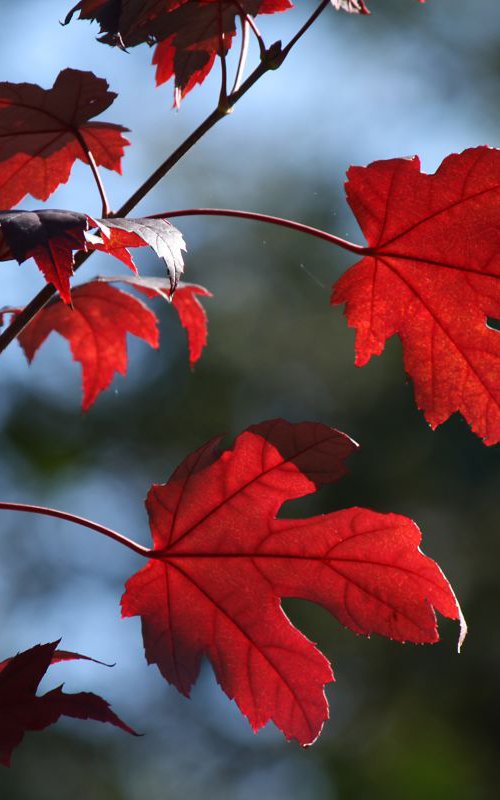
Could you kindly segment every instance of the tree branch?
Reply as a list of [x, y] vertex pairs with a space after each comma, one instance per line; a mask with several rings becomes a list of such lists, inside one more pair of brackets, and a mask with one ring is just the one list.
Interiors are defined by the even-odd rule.
[[330, 0], [323, 0], [297, 33], [283, 49], [283, 59], [287, 56], [290, 51], [297, 43], [307, 31], [326, 8], [331, 5]]
[[[225, 117], [227, 112], [216, 108], [184, 141], [143, 183], [112, 216], [120, 217], [127, 216], [135, 207], [200, 139], [221, 119]], [[239, 88], [230, 98], [231, 106], [235, 105], [267, 71], [279, 68], [290, 51], [329, 4], [329, 0], [322, 0], [320, 5], [283, 50], [280, 42], [273, 43], [266, 51], [260, 63]], [[17, 337], [31, 320], [50, 300], [57, 293], [52, 284], [47, 284], [0, 335], [0, 354]], [[93, 251], [78, 254], [75, 260], [75, 272], [89, 258]]]

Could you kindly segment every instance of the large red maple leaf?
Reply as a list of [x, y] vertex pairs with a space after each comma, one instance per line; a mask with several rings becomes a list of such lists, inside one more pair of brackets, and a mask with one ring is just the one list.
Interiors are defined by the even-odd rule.
[[202, 657], [208, 656], [222, 689], [234, 700], [256, 730], [271, 720], [287, 735], [303, 744], [313, 743], [329, 713], [323, 686], [334, 678], [328, 660], [291, 623], [280, 606], [281, 597], [303, 598], [323, 605], [344, 625], [359, 634], [378, 633], [400, 641], [436, 642], [438, 634], [434, 609], [453, 620], [461, 617], [456, 598], [438, 566], [418, 550], [421, 537], [418, 527], [406, 517], [354, 508], [305, 519], [275, 519], [283, 502], [306, 495], [344, 475], [344, 461], [357, 447], [346, 435], [317, 423], [291, 424], [279, 419], [249, 428], [237, 438], [232, 449], [219, 454], [216, 439], [189, 456], [164, 485], [153, 485], [146, 502], [154, 544], [154, 558], [127, 582], [122, 604], [123, 616], [141, 615], [147, 662], [157, 664], [163, 676], [187, 696], [197, 678]]
[[27, 193], [45, 201], [59, 185], [67, 181], [76, 158], [88, 163], [88, 149], [92, 153], [96, 164], [121, 173], [121, 159], [128, 141], [122, 135], [127, 129], [119, 125], [92, 120], [111, 105], [117, 94], [108, 91], [108, 83], [92, 73], [67, 68], [60, 72], [52, 88], [46, 90], [35, 84], [0, 82], [0, 208], [6, 209], [18, 204]]
[[347, 198], [368, 241], [369, 254], [346, 272], [334, 286], [331, 303], [346, 303], [346, 315], [350, 326], [356, 328], [356, 365], [361, 366], [383, 351], [387, 339], [398, 333], [403, 345], [405, 370], [414, 381], [416, 401], [433, 429], [455, 412], [460, 412], [487, 445], [500, 442], [500, 333], [488, 325], [488, 318], [500, 319], [500, 151], [483, 146], [448, 156], [433, 175], [421, 173], [419, 158], [378, 161], [365, 168], [353, 167], [348, 171]]
[[115, 714], [104, 699], [92, 693], [83, 692], [75, 694], [67, 694], [59, 687], [41, 696], [36, 695], [37, 688], [50, 665], [62, 661], [77, 659], [94, 660], [80, 654], [57, 650], [58, 641], [36, 646], [0, 663], [0, 765], [9, 766], [14, 749], [20, 744], [26, 731], [41, 731], [58, 720], [62, 715], [111, 723], [129, 733], [136, 735], [134, 731]]

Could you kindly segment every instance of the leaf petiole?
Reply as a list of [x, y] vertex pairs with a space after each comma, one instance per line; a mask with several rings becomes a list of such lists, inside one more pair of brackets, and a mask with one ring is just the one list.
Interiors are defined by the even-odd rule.
[[155, 215], [151, 215], [153, 219], [157, 217], [166, 218], [189, 216], [210, 216], [233, 217], [262, 222], [287, 228], [319, 238], [350, 252], [363, 256], [372, 254], [372, 249], [356, 244], [323, 230], [292, 220], [256, 212], [231, 209], [205, 208], [193, 208], [178, 210], [168, 211]]
[[77, 524], [95, 531], [121, 544], [136, 553], [146, 558], [152, 557], [152, 550], [141, 545], [119, 533], [107, 527], [95, 522], [68, 512], [41, 506], [22, 503], [16, 503], [0, 501], [0, 510], [23, 512], [49, 516]]
[[88, 146], [82, 133], [76, 129], [74, 134], [85, 153], [102, 201], [102, 217], [105, 218], [111, 216], [111, 211], [104, 184], [98, 169], [95, 159], [91, 150]]

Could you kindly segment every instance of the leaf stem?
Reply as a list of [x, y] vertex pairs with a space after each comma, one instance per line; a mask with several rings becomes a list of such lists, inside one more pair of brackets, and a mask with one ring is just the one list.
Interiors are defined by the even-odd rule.
[[[110, 218], [127, 216], [135, 207], [207, 132], [220, 120], [226, 117], [226, 113], [217, 107], [160, 165], [123, 204], [116, 213], [109, 213]], [[265, 52], [260, 63], [231, 97], [231, 106], [237, 103], [267, 71], [279, 68], [291, 50], [321, 13], [329, 4], [329, 0], [322, 0], [320, 5], [283, 50], [279, 42], [272, 44]], [[14, 319], [0, 335], [0, 354], [18, 336], [31, 320], [52, 298], [56, 294], [56, 290], [52, 284], [47, 284]], [[74, 272], [91, 256], [93, 251], [80, 252], [75, 259]]]
[[110, 216], [111, 211], [105, 188], [94, 157], [91, 150], [87, 144], [83, 135], [79, 130], [75, 130], [74, 133], [81, 146], [84, 151], [97, 186], [102, 202], [102, 217], [105, 218]]
[[238, 9], [242, 23], [244, 19], [248, 27], [250, 27], [256, 38], [259, 46], [261, 60], [264, 60], [267, 54], [267, 49], [263, 38], [253, 18], [245, 10], [239, 1], [240, 0], [233, 0], [233, 4]]
[[231, 96], [238, 91], [241, 84], [245, 68], [249, 46], [249, 34], [250, 28], [248, 18], [244, 16], [240, 16], [241, 28], [241, 45], [237, 69], [233, 86], [231, 92]]
[[187, 216], [210, 216], [233, 217], [257, 221], [284, 227], [319, 238], [350, 252], [360, 255], [371, 255], [372, 249], [348, 241], [326, 231], [292, 220], [256, 212], [231, 209], [207, 208], [193, 208], [170, 211], [166, 211], [160, 214], [151, 215], [151, 218], [169, 218]]
[[0, 510], [15, 511], [20, 512], [31, 513], [53, 517], [67, 521], [89, 528], [121, 544], [136, 553], [147, 558], [151, 557], [152, 550], [143, 546], [115, 531], [85, 518], [66, 512], [46, 507], [20, 503], [15, 503], [0, 501]]
[[222, 10], [222, 0], [219, 0], [218, 5], [218, 28], [219, 50], [219, 55], [221, 62], [221, 86], [219, 98], [219, 107], [224, 113], [228, 113], [232, 109], [228, 101], [227, 86], [227, 71], [226, 56], [224, 36]]

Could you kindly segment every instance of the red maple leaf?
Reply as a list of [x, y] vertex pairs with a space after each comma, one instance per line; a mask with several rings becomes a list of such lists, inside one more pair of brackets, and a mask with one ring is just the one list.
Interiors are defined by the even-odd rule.
[[405, 370], [414, 381], [417, 404], [433, 429], [455, 412], [460, 412], [487, 445], [500, 441], [500, 333], [487, 325], [487, 318], [500, 318], [500, 150], [480, 147], [448, 156], [434, 175], [421, 174], [419, 158], [378, 161], [365, 168], [351, 167], [346, 186], [348, 200], [368, 241], [369, 254], [345, 273], [333, 288], [332, 303], [345, 303], [349, 325], [356, 328], [356, 365], [361, 366], [383, 351], [386, 340], [395, 334], [399, 335], [403, 345]]
[[303, 744], [313, 743], [329, 713], [323, 686], [334, 678], [328, 660], [290, 622], [279, 605], [282, 597], [304, 598], [322, 605], [344, 625], [359, 634], [377, 633], [400, 641], [433, 642], [439, 640], [434, 609], [452, 619], [462, 618], [455, 596], [437, 564], [419, 551], [420, 529], [406, 517], [356, 508], [304, 519], [275, 519], [283, 502], [311, 493], [345, 474], [344, 461], [357, 447], [346, 435], [317, 423], [291, 424], [279, 419], [251, 427], [237, 438], [232, 449], [219, 454], [215, 439], [187, 457], [165, 485], [153, 485], [146, 502], [155, 549], [154, 558], [127, 582], [121, 608], [124, 616], [141, 615], [147, 662], [157, 664], [163, 676], [187, 696], [198, 676], [202, 656], [209, 657], [221, 687], [237, 704], [256, 730], [271, 720], [289, 737]]
[[111, 105], [117, 94], [108, 91], [108, 83], [91, 73], [67, 68], [59, 74], [52, 89], [46, 90], [35, 84], [0, 82], [0, 208], [12, 208], [28, 193], [41, 200], [46, 200], [59, 184], [67, 182], [73, 165], [77, 158], [88, 164], [88, 149], [97, 164], [121, 173], [121, 160], [125, 146], [130, 143], [122, 135], [127, 129], [121, 126], [109, 123], [89, 121]]
[[181, 282], [173, 294], [168, 279], [156, 277], [131, 277], [127, 276], [109, 277], [102, 276], [98, 280], [112, 283], [117, 282], [132, 285], [148, 297], [153, 298], [159, 296], [172, 303], [178, 314], [181, 324], [187, 332], [190, 363], [192, 369], [200, 358], [207, 343], [207, 315], [196, 295], [210, 297], [214, 295], [204, 287], [199, 285]]
[[59, 687], [41, 696], [35, 694], [40, 682], [50, 665], [56, 662], [77, 659], [94, 660], [80, 654], [57, 650], [58, 641], [36, 646], [0, 663], [0, 764], [10, 766], [13, 751], [21, 742], [26, 731], [41, 731], [58, 720], [62, 715], [84, 719], [91, 719], [112, 724], [134, 735], [138, 735], [116, 715], [104, 699], [95, 694], [83, 692], [75, 694], [67, 694]]
[[87, 410], [96, 399], [100, 392], [108, 387], [116, 373], [126, 374], [127, 365], [127, 353], [126, 334], [130, 333], [143, 339], [155, 349], [159, 346], [157, 318], [140, 300], [104, 283], [94, 281], [75, 288], [72, 293], [73, 307], [68, 307], [57, 299], [39, 312], [18, 337], [21, 345], [30, 363], [43, 341], [52, 331], [56, 331], [68, 340], [74, 360], [81, 364], [83, 385], [83, 409]]

